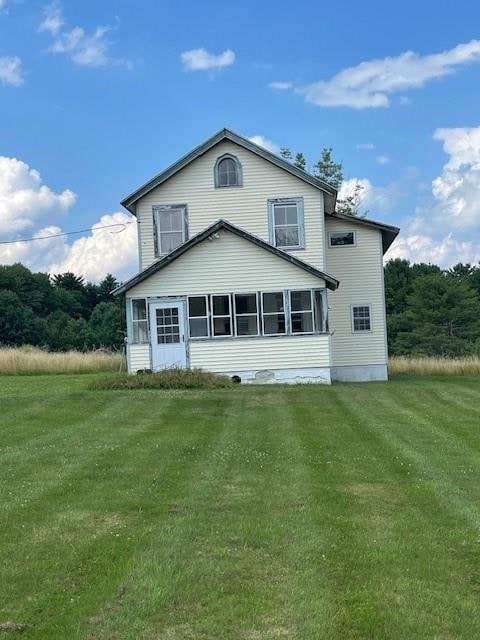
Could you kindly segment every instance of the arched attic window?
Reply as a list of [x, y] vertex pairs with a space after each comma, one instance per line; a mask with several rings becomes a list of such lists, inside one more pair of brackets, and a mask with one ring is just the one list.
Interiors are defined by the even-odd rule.
[[225, 154], [217, 159], [214, 170], [215, 188], [231, 187], [242, 187], [242, 168], [238, 158], [229, 154]]

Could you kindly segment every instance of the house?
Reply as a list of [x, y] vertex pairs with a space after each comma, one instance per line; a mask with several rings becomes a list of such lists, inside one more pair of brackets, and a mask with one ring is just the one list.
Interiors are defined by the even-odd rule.
[[140, 272], [114, 291], [126, 297], [128, 370], [133, 373], [144, 369], [159, 370], [170, 367], [197, 367], [239, 378], [244, 382], [330, 382], [334, 380], [387, 380], [387, 345], [382, 256], [400, 232], [396, 227], [335, 212], [336, 189], [230, 130], [223, 129], [124, 199], [121, 204], [137, 218]]

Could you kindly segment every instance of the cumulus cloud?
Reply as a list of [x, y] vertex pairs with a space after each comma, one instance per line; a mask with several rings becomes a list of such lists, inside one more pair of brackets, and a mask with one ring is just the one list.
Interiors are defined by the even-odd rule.
[[23, 76], [21, 59], [17, 56], [7, 56], [5, 57], [0, 57], [0, 82], [4, 85], [11, 85], [17, 87], [21, 86], [24, 83]]
[[249, 137], [249, 140], [258, 145], [273, 153], [278, 155], [280, 152], [280, 148], [278, 145], [262, 135], [259, 134]]
[[87, 33], [83, 27], [76, 26], [69, 30], [63, 28], [65, 24], [61, 5], [59, 1], [55, 1], [45, 8], [42, 20], [38, 30], [48, 32], [54, 39], [47, 51], [51, 53], [68, 55], [73, 62], [81, 66], [97, 67], [104, 67], [111, 64], [122, 65], [128, 68], [132, 68], [132, 64], [129, 60], [122, 58], [115, 58], [110, 55], [110, 48], [112, 44], [107, 35], [118, 28], [118, 22], [114, 25], [97, 26], [91, 34]]
[[434, 139], [443, 142], [443, 149], [450, 156], [440, 175], [432, 181], [432, 200], [430, 205], [417, 208], [414, 216], [406, 222], [401, 238], [394, 244], [388, 257], [401, 257], [416, 261], [435, 262], [446, 267], [457, 262], [480, 262], [480, 126], [471, 128], [447, 128], [437, 129], [434, 134]]
[[338, 199], [343, 200], [353, 195], [357, 184], [361, 186], [358, 198], [361, 212], [368, 211], [368, 215], [380, 217], [392, 210], [393, 207], [400, 197], [402, 190], [401, 182], [393, 182], [386, 186], [374, 186], [370, 180], [366, 178], [354, 178], [344, 180], [338, 194]]
[[318, 106], [329, 107], [345, 106], [357, 109], [386, 107], [390, 105], [389, 95], [420, 87], [430, 80], [452, 74], [460, 67], [480, 61], [480, 40], [473, 40], [467, 43], [460, 44], [447, 51], [423, 56], [412, 51], [406, 51], [398, 56], [370, 60], [342, 70], [328, 80], [321, 80], [296, 89], [297, 92], [304, 95], [307, 101]]
[[235, 61], [236, 57], [234, 52], [232, 50], [228, 49], [219, 54], [214, 54], [209, 52], [203, 48], [199, 48], [183, 52], [182, 52], [180, 57], [182, 62], [184, 71], [198, 71], [217, 70], [232, 65]]
[[[122, 279], [138, 271], [136, 225], [129, 216], [120, 212], [101, 216], [88, 234], [73, 241], [70, 236], [62, 236], [62, 228], [53, 220], [65, 216], [77, 200], [75, 195], [69, 188], [58, 194], [43, 183], [40, 173], [25, 163], [15, 158], [0, 157], [0, 219], [2, 223], [0, 230], [0, 264], [22, 263], [34, 270], [56, 273], [69, 270], [92, 280], [100, 280], [110, 271]], [[10, 243], [11, 239], [46, 238], [32, 241], [22, 241]]]

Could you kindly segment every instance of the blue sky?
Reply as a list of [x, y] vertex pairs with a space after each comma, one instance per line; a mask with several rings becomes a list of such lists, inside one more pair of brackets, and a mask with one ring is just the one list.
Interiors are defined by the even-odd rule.
[[[332, 146], [336, 158], [343, 161], [345, 178], [363, 183], [363, 205], [371, 217], [402, 226], [402, 236], [391, 254], [448, 265], [459, 260], [479, 261], [480, 213], [480, 5], [473, 2], [405, 2], [386, 5], [382, 2], [296, 2], [292, 8], [277, 2], [166, 2], [114, 0], [54, 3], [16, 0], [0, 0], [0, 174], [0, 220], [0, 241], [44, 235], [125, 220], [118, 202], [123, 196], [225, 125], [246, 136], [261, 136], [277, 148], [286, 146], [303, 151], [312, 164], [324, 146]], [[20, 260], [39, 270], [72, 268], [94, 279], [110, 269], [122, 277], [135, 267], [131, 227], [114, 236], [108, 231], [25, 244], [0, 245], [0, 261]]]

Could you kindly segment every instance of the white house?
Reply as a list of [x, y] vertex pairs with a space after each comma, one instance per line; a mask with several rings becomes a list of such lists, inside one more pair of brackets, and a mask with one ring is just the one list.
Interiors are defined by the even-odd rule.
[[334, 380], [387, 380], [387, 345], [382, 258], [400, 230], [393, 226], [335, 213], [336, 189], [230, 130], [222, 130], [125, 198], [121, 204], [138, 219], [140, 273], [115, 290], [116, 294], [126, 293], [127, 325], [127, 357], [129, 371], [158, 370], [170, 367], [197, 367], [228, 375], [237, 375], [245, 382], [330, 382]]

